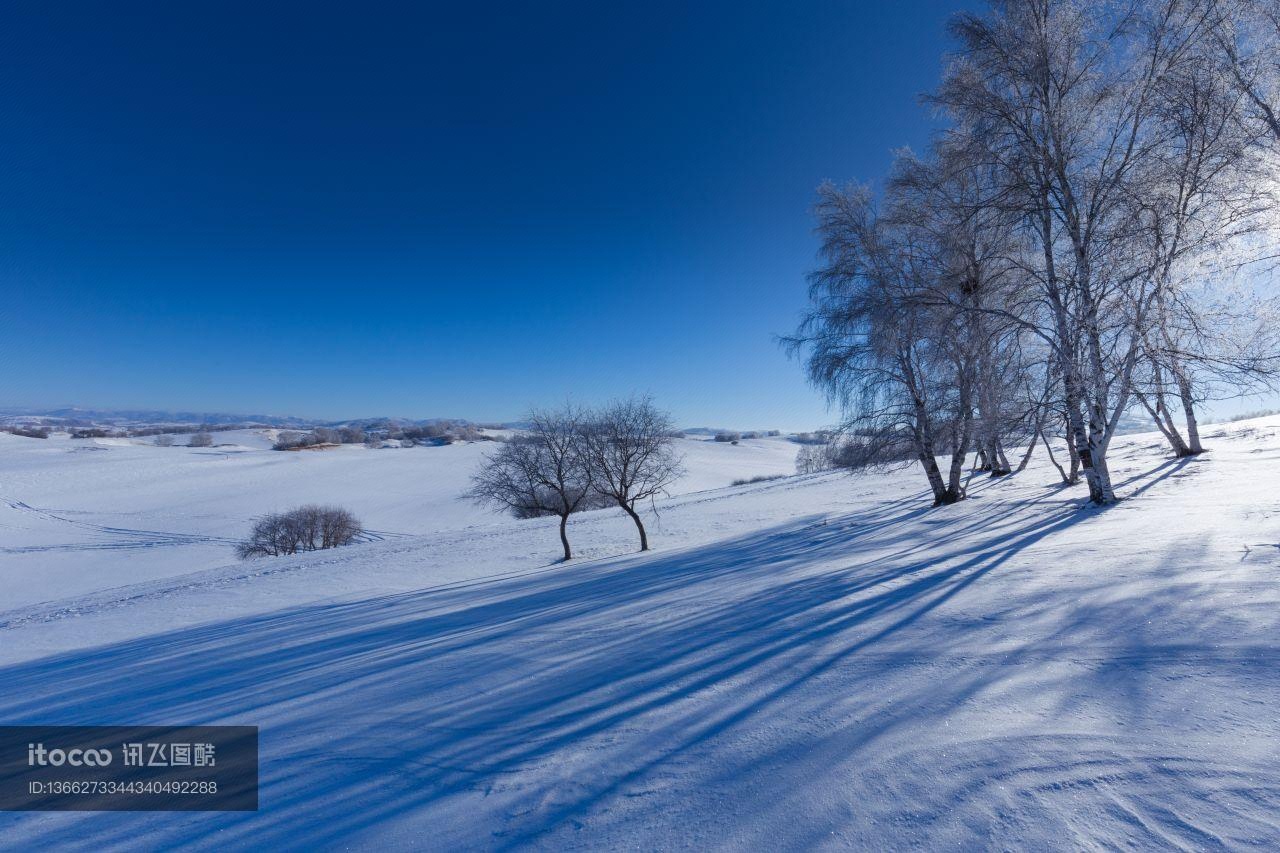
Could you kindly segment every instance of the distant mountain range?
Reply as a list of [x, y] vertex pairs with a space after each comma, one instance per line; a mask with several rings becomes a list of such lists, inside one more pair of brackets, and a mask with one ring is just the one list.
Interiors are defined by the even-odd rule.
[[0, 408], [0, 420], [7, 422], [39, 422], [47, 425], [102, 426], [120, 426], [142, 424], [218, 425], [237, 424], [251, 424], [276, 427], [303, 427], [315, 423], [301, 418], [272, 415], [130, 409], [95, 409], [76, 407], [48, 408]]
[[151, 425], [208, 425], [213, 426], [238, 425], [301, 429], [320, 426], [332, 427], [351, 426], [369, 427], [391, 423], [402, 425], [426, 425], [447, 420], [456, 423], [468, 424], [474, 422], [460, 418], [437, 418], [419, 419], [376, 417], [336, 421], [277, 415], [137, 409], [96, 409], [76, 407], [44, 408], [18, 407], [0, 407], [0, 423], [17, 424], [38, 424], [47, 426], [112, 427]]
[[[527, 422], [518, 421], [498, 423], [478, 422], [463, 418], [424, 418], [372, 417], [343, 420], [324, 420], [275, 415], [133, 409], [98, 409], [75, 407], [44, 408], [0, 407], [0, 425], [24, 425], [119, 428], [166, 425], [198, 425], [221, 426], [236, 425], [305, 430], [316, 427], [359, 427], [365, 429], [392, 426], [426, 425], [448, 421], [457, 424], [514, 429], [528, 428]], [[1122, 416], [1117, 432], [1121, 434], [1153, 430], [1149, 419], [1142, 411], [1131, 411]], [[693, 427], [680, 430], [687, 435], [713, 435], [720, 433], [747, 431], [727, 428]], [[757, 430], [762, 435], [768, 430]]]

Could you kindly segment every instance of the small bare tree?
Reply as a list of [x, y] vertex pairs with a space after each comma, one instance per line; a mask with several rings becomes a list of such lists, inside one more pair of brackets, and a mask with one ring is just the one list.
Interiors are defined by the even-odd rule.
[[192, 435], [189, 441], [189, 447], [200, 448], [212, 446], [213, 442], [212, 435], [207, 432], [197, 432]]
[[649, 550], [647, 535], [636, 505], [664, 493], [685, 472], [673, 446], [674, 423], [668, 414], [656, 408], [649, 397], [632, 397], [608, 405], [592, 417], [584, 434], [587, 459], [598, 494], [621, 507], [634, 522], [639, 532], [641, 551]]
[[467, 495], [473, 501], [512, 512], [518, 519], [553, 515], [559, 518], [559, 533], [566, 562], [573, 557], [567, 533], [567, 523], [571, 514], [591, 507], [594, 498], [592, 472], [587, 462], [584, 437], [585, 417], [580, 409], [567, 405], [556, 411], [531, 411], [526, 418], [530, 425], [527, 432], [499, 445], [496, 451], [488, 456], [478, 473], [473, 477], [472, 486]]
[[159, 434], [153, 440], [153, 445], [160, 447], [170, 447], [174, 445], [174, 438], [172, 435], [164, 434]]

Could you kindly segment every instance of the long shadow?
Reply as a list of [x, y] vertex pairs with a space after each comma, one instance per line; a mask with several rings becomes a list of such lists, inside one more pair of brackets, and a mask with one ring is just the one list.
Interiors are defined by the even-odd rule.
[[[494, 790], [544, 764], [583, 754], [615, 740], [636, 745], [601, 756], [608, 764], [552, 804], [504, 815], [500, 833], [476, 843], [497, 847], [525, 845], [611, 799], [636, 780], [735, 729], [781, 711], [799, 688], [860, 657], [893, 667], [894, 639], [1028, 547], [1091, 516], [1036, 510], [1003, 520], [998, 538], [946, 537], [938, 549], [919, 545], [924, 507], [895, 503], [827, 522], [810, 518], [712, 545], [645, 558], [625, 558], [343, 603], [298, 607], [38, 660], [0, 670], [0, 718], [9, 723], [241, 723], [262, 725], [263, 783], [260, 814], [169, 815], [147, 819], [148, 844], [296, 848], [342, 845], [393, 818], [433, 813], [459, 795]], [[66, 817], [45, 827], [43, 838], [50, 846], [126, 846], [137, 839], [138, 816], [117, 814], [88, 821]], [[997, 676], [991, 671], [969, 673], [950, 688], [957, 703]], [[884, 734], [896, 721], [887, 716], [867, 725], [852, 747]], [[726, 696], [713, 714], [686, 701], [711, 694]], [[640, 733], [657, 725], [662, 743], [646, 747]], [[516, 802], [541, 801], [542, 789], [514, 796]], [[969, 534], [991, 519], [971, 519]]]

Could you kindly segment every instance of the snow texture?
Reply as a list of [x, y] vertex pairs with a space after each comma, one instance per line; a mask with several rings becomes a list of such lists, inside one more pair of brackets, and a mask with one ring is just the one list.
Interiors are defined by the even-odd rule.
[[[823, 473], [726, 488], [728, 480], [781, 470], [794, 445], [768, 440], [736, 447], [690, 442], [687, 492], [659, 502], [653, 553], [637, 556], [631, 523], [616, 510], [584, 514], [570, 528], [588, 558], [558, 565], [554, 518], [518, 521], [482, 515], [451, 500], [484, 447], [309, 453], [117, 446], [97, 451], [4, 436], [0, 454], [5, 583], [0, 602], [0, 720], [10, 723], [254, 724], [261, 727], [262, 788], [260, 813], [13, 813], [0, 815], [2, 849], [359, 849], [923, 849], [1274, 848], [1280, 843], [1280, 418], [1206, 429], [1206, 456], [1173, 461], [1153, 434], [1116, 439], [1111, 465], [1123, 502], [1105, 510], [1085, 508], [1083, 488], [1062, 489], [1045, 461], [1000, 482], [974, 477], [971, 501], [931, 510], [916, 468], [859, 477]], [[340, 550], [241, 563], [207, 561], [255, 513], [296, 501], [344, 499], [383, 538]]]

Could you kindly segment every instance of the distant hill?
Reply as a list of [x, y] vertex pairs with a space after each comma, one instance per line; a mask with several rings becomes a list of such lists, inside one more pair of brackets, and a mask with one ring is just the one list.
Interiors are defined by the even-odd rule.
[[75, 407], [47, 408], [0, 408], [0, 422], [37, 422], [48, 425], [87, 426], [120, 426], [144, 424], [211, 425], [242, 424], [275, 427], [305, 427], [316, 422], [295, 417], [258, 414], [243, 414], [135, 409], [96, 409]]
[[359, 427], [365, 429], [392, 426], [424, 426], [445, 422], [463, 425], [505, 427], [509, 425], [481, 423], [463, 418], [423, 418], [370, 417], [341, 420], [310, 419], [279, 415], [133, 409], [99, 409], [75, 407], [41, 408], [29, 407], [0, 407], [0, 425], [36, 424], [46, 426], [122, 428], [149, 426], [236, 426], [305, 429], [317, 427]]

